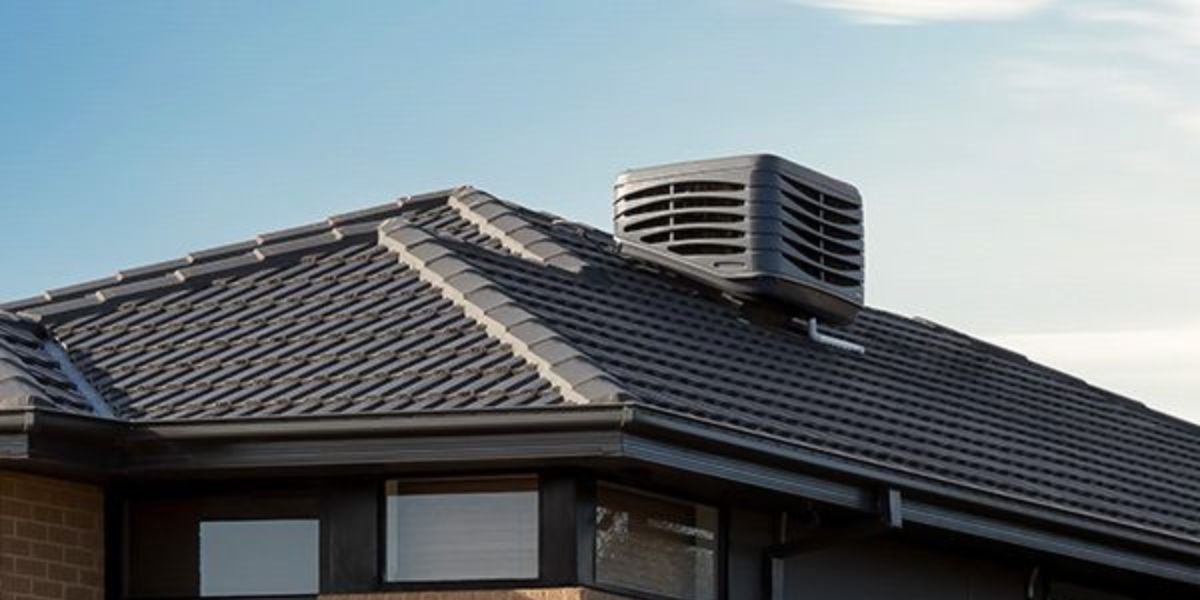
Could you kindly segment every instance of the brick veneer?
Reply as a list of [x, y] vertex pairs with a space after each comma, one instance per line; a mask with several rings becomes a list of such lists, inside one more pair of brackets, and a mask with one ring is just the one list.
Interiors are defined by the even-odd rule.
[[103, 600], [103, 492], [95, 486], [30, 475], [0, 471], [0, 597], [4, 600]]
[[517, 590], [400, 592], [353, 594], [337, 594], [323, 595], [320, 600], [626, 600], [622, 597], [584, 588], [575, 587]]

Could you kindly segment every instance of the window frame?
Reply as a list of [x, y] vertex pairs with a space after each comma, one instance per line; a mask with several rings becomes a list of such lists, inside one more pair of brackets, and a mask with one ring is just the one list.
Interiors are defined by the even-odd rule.
[[[296, 516], [240, 516], [232, 517], [200, 515], [196, 522], [197, 546], [197, 593], [195, 597], [200, 600], [242, 599], [260, 599], [315, 598], [321, 596], [322, 574], [321, 564], [323, 552], [322, 535], [322, 521], [319, 512], [313, 516], [304, 517]], [[315, 577], [315, 590], [311, 592], [288, 592], [253, 594], [225, 594], [205, 595], [203, 591], [204, 585], [203, 570], [204, 566], [203, 527], [205, 523], [240, 523], [269, 522], [272, 521], [312, 522], [316, 528], [315, 548], [316, 552]]]
[[[325, 525], [321, 507], [321, 490], [306, 486], [282, 485], [274, 486], [261, 481], [257, 486], [230, 485], [218, 483], [208, 486], [201, 484], [156, 487], [140, 490], [123, 490], [122, 499], [125, 509], [122, 516], [121, 554], [127, 565], [115, 585], [121, 587], [118, 597], [128, 600], [152, 600], [167, 599], [190, 600], [304, 600], [317, 598], [322, 594]], [[201, 595], [201, 552], [200, 528], [203, 522], [224, 521], [259, 521], [263, 520], [308, 520], [317, 523], [317, 590], [312, 593], [289, 593], [242, 595]], [[159, 589], [154, 585], [138, 584], [136, 574], [148, 574], [151, 570], [136, 572], [133, 563], [136, 514], [141, 503], [177, 511], [173, 518], [188, 527], [188, 537], [194, 541], [194, 547], [169, 559], [184, 564], [194, 575], [194, 581], [186, 581], [176, 590]], [[168, 594], [136, 593], [140, 586]], [[151, 575], [147, 582], [154, 582], [156, 575]], [[183, 593], [184, 586], [192, 588]]]
[[[546, 517], [546, 501], [543, 490], [544, 476], [538, 472], [464, 475], [402, 476], [385, 477], [379, 482], [376, 495], [377, 499], [376, 586], [380, 591], [404, 591], [423, 590], [480, 589], [528, 586], [535, 586], [543, 581], [545, 573], [546, 543], [543, 535]], [[388, 486], [393, 482], [460, 482], [518, 480], [531, 479], [537, 504], [535, 540], [537, 544], [536, 558], [536, 574], [530, 578], [449, 579], [445, 580], [390, 580], [387, 573], [388, 563]]]
[[[546, 580], [547, 541], [545, 536], [547, 516], [546, 477], [542, 471], [525, 470], [517, 472], [477, 473], [398, 474], [381, 477], [376, 486], [376, 525], [375, 590], [382, 592], [461, 590], [481, 590], [497, 588], [543, 587]], [[500, 481], [511, 480], [532, 479], [537, 500], [536, 530], [535, 535], [537, 540], [536, 575], [530, 578], [477, 579], [429, 580], [412, 581], [392, 580], [387, 578], [388, 554], [387, 550], [389, 525], [387, 519], [388, 486], [392, 482], [464, 482], [494, 480]]]
[[[108, 531], [121, 531], [120, 535], [106, 536], [106, 564], [108, 597], [118, 600], [315, 600], [323, 595], [418, 591], [483, 590], [501, 588], [537, 588], [582, 587], [643, 600], [678, 600], [655, 593], [598, 583], [595, 578], [596, 489], [602, 483], [681, 502], [706, 505], [717, 510], [717, 599], [727, 600], [729, 516], [728, 504], [708, 494], [680, 493], [680, 488], [645, 483], [645, 478], [598, 472], [593, 468], [567, 466], [486, 471], [471, 470], [353, 473], [341, 476], [127, 482], [109, 486], [114, 502], [106, 508]], [[508, 478], [530, 477], [536, 480], [538, 507], [538, 576], [533, 579], [507, 579], [398, 582], [386, 581], [387, 485], [391, 480]], [[190, 593], [158, 587], [140, 585], [143, 594], [136, 596], [130, 557], [138, 502], [179, 504], [195, 523], [198, 534], [200, 520], [317, 519], [320, 532], [318, 594], [241, 597], [199, 597], [199, 540], [196, 545], [196, 588]], [[162, 596], [146, 593], [166, 591]]]
[[702, 506], [716, 511], [716, 530], [714, 553], [714, 588], [716, 600], [728, 600], [727, 581], [728, 555], [729, 513], [724, 503], [710, 502], [691, 495], [683, 495], [651, 486], [646, 486], [605, 478], [595, 478], [591, 487], [591, 495], [589, 499], [591, 521], [586, 540], [592, 547], [590, 568], [588, 581], [583, 584], [601, 591], [633, 598], [639, 598], [649, 600], [692, 600], [639, 589], [625, 587], [617, 584], [601, 582], [597, 574], [597, 557], [594, 550], [596, 542], [597, 524], [595, 520], [599, 489], [606, 486], [625, 492], [683, 504]]

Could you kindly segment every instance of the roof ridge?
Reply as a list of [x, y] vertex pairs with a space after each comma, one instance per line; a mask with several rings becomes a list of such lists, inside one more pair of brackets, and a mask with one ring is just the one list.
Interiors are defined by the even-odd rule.
[[398, 215], [407, 209], [435, 202], [444, 202], [450, 190], [442, 190], [408, 197], [351, 212], [334, 215], [310, 224], [260, 234], [251, 239], [192, 252], [180, 258], [122, 270], [111, 276], [69, 286], [51, 289], [38, 296], [1, 304], [0, 308], [36, 320], [52, 317], [68, 318], [114, 301], [130, 300], [159, 292], [168, 288], [192, 282], [209, 280], [248, 269], [278, 258], [336, 243], [348, 238], [374, 234], [381, 221]]
[[397, 254], [402, 261], [417, 272], [420, 278], [433, 286], [494, 338], [508, 345], [516, 355], [530, 364], [570, 402], [576, 404], [587, 404], [620, 402], [631, 396], [617, 381], [538, 317], [524, 308], [479, 270], [458, 256], [455, 251], [429, 232], [401, 218], [392, 218], [379, 226], [379, 244]]
[[588, 265], [570, 249], [540, 229], [531, 221], [511, 206], [486, 192], [468, 186], [464, 186], [451, 191], [447, 202], [463, 219], [472, 224], [484, 235], [497, 241], [513, 254], [540, 264], [552, 266], [575, 273], [581, 273]]

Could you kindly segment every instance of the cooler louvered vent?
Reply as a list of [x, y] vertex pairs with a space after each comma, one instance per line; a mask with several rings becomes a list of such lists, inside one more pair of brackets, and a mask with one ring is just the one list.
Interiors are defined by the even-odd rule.
[[624, 252], [663, 265], [736, 295], [784, 304], [834, 324], [852, 321], [863, 302], [863, 227], [861, 199], [855, 187], [772, 155], [754, 155], [629, 170], [619, 177], [616, 187], [614, 230]]

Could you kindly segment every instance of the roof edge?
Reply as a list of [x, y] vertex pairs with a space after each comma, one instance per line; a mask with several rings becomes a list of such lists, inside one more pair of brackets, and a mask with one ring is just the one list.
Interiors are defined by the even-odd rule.
[[392, 218], [379, 226], [379, 244], [397, 254], [405, 264], [416, 271], [421, 279], [432, 285], [486, 331], [492, 337], [508, 345], [521, 358], [531, 365], [572, 404], [610, 403], [619, 402], [632, 397], [618, 382], [539, 318], [522, 307], [484, 274], [456, 255], [454, 251], [435, 236], [402, 218]]
[[452, 188], [411, 196], [406, 196], [387, 203], [329, 217], [314, 223], [261, 234], [251, 239], [192, 252], [183, 257], [134, 268], [122, 269], [112, 276], [49, 290], [33, 297], [0, 303], [0, 310], [11, 311], [37, 323], [46, 319], [67, 320], [106, 305], [158, 295], [182, 285], [224, 277], [255, 268], [265, 263], [345, 240], [374, 234], [377, 227], [383, 220], [401, 215], [407, 210], [445, 201]]
[[[1147, 533], [1042, 509], [1028, 513], [1029, 504], [987, 500], [977, 495], [947, 494], [945, 489], [924, 486], [909, 478], [881, 478], [876, 471], [851, 467], [844, 461], [829, 462], [785, 451], [762, 440], [752, 440], [722, 427], [633, 402], [621, 404], [580, 406], [570, 409], [514, 409], [498, 413], [478, 411], [386, 416], [362, 415], [321, 418], [299, 417], [282, 421], [249, 419], [232, 422], [197, 422], [131, 423], [39, 409], [0, 412], [0, 434], [64, 436], [144, 457], [161, 451], [174, 452], [193, 443], [226, 444], [237, 439], [265, 445], [293, 440], [339, 439], [481, 433], [610, 431], [624, 435], [621, 449], [605, 456], [650, 461], [677, 468], [698, 470], [720, 479], [801, 495], [854, 509], [864, 509], [862, 500], [884, 485], [905, 494], [905, 520], [939, 529], [960, 532], [1193, 584], [1200, 581], [1200, 572], [1175, 567], [1182, 556], [1200, 556], [1200, 546]], [[106, 476], [131, 475], [122, 459], [102, 464]], [[1054, 544], [1036, 543], [1029, 533], [1058, 537]], [[1015, 538], [998, 534], [1020, 530], [1027, 533]], [[803, 493], [794, 489], [797, 477], [805, 482]], [[1127, 561], [1131, 556], [1140, 559], [1138, 565]], [[302, 462], [296, 466], [318, 466]]]
[[814, 470], [879, 485], [893, 486], [905, 492], [913, 492], [955, 503], [984, 508], [1011, 515], [1021, 515], [1057, 525], [1136, 542], [1161, 549], [1200, 556], [1200, 540], [1163, 530], [1053, 504], [1033, 500], [948, 480], [802, 444], [697, 416], [634, 402], [630, 431], [642, 430], [684, 436], [690, 440], [688, 447], [702, 447], [704, 442], [726, 450], [735, 449], [748, 452], [769, 463], [776, 460]]

